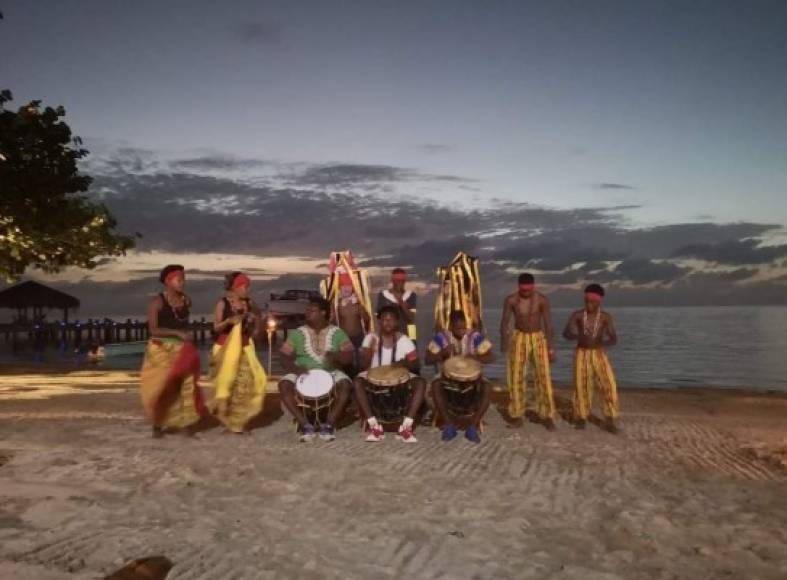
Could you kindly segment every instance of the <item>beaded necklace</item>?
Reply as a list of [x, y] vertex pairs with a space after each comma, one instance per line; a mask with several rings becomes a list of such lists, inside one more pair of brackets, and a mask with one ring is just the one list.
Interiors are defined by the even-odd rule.
[[588, 324], [588, 314], [587, 310], [583, 310], [583, 331], [585, 335], [595, 339], [599, 330], [602, 313], [600, 307], [596, 315], [593, 325], [592, 332]]

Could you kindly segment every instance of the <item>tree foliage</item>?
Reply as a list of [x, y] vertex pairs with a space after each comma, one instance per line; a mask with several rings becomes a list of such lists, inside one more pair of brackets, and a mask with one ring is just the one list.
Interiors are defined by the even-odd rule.
[[105, 206], [92, 202], [85, 193], [93, 179], [79, 171], [78, 161], [89, 154], [78, 137], [72, 137], [71, 129], [62, 119], [65, 115], [64, 107], [42, 107], [41, 101], [33, 101], [15, 111], [7, 110], [5, 106], [13, 98], [9, 90], [0, 92], [0, 276], [10, 281], [17, 279], [30, 266], [49, 272], [56, 272], [67, 266], [95, 268], [97, 258], [104, 256], [120, 256], [133, 246], [134, 238], [115, 233], [116, 221]]

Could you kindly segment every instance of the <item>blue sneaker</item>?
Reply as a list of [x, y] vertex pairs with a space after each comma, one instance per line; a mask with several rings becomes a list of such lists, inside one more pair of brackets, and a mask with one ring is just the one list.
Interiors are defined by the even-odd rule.
[[303, 427], [302, 433], [299, 438], [300, 442], [310, 442], [314, 440], [316, 436], [314, 426], [308, 424]]
[[448, 424], [443, 427], [442, 432], [442, 441], [449, 441], [455, 438], [458, 434], [457, 430], [455, 426], [451, 424]]
[[335, 432], [333, 426], [327, 424], [323, 424], [320, 429], [319, 438], [323, 441], [327, 442], [332, 441], [336, 439]]
[[471, 425], [466, 428], [465, 433], [465, 437], [470, 441], [476, 443], [480, 443], [481, 441], [480, 435], [475, 427]]

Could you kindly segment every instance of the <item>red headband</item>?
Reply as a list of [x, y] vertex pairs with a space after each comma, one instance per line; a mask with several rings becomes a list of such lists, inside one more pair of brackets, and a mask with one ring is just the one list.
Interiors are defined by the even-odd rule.
[[535, 288], [535, 284], [533, 283], [526, 284], [523, 283], [519, 284], [519, 289], [523, 291], [533, 291]]
[[246, 274], [240, 273], [234, 279], [231, 286], [232, 290], [236, 290], [243, 286], [250, 286], [251, 280]]
[[164, 283], [167, 284], [176, 277], [180, 277], [182, 280], [184, 277], [184, 272], [181, 270], [173, 270], [167, 274], [165, 278]]
[[394, 282], [406, 282], [407, 280], [407, 274], [404, 272], [397, 272], [393, 274], [392, 273], [391, 280]]
[[596, 292], [586, 292], [585, 295], [586, 299], [593, 301], [600, 302], [603, 300], [603, 296], [600, 294]]

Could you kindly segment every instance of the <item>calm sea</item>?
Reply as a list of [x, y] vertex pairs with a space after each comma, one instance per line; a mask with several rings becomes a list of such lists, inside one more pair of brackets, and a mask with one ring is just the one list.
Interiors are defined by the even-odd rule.
[[[608, 351], [621, 386], [712, 386], [764, 390], [771, 389], [787, 392], [787, 307], [642, 307], [614, 308], [609, 310], [614, 317], [619, 335], [619, 345]], [[486, 374], [493, 378], [505, 378], [505, 360], [499, 351], [499, 323], [501, 310], [485, 309], [484, 320], [498, 358], [487, 367]], [[572, 344], [557, 338], [557, 360], [553, 367], [553, 376], [558, 384], [570, 384], [572, 380]], [[423, 351], [432, 328], [432, 315], [428, 308], [419, 310], [419, 348]], [[103, 367], [126, 368], [140, 368], [140, 357], [123, 357], [102, 363]], [[555, 308], [552, 313], [558, 337], [572, 309]], [[0, 360], [10, 361], [9, 354], [3, 354]], [[261, 352], [261, 361], [267, 357]]]

